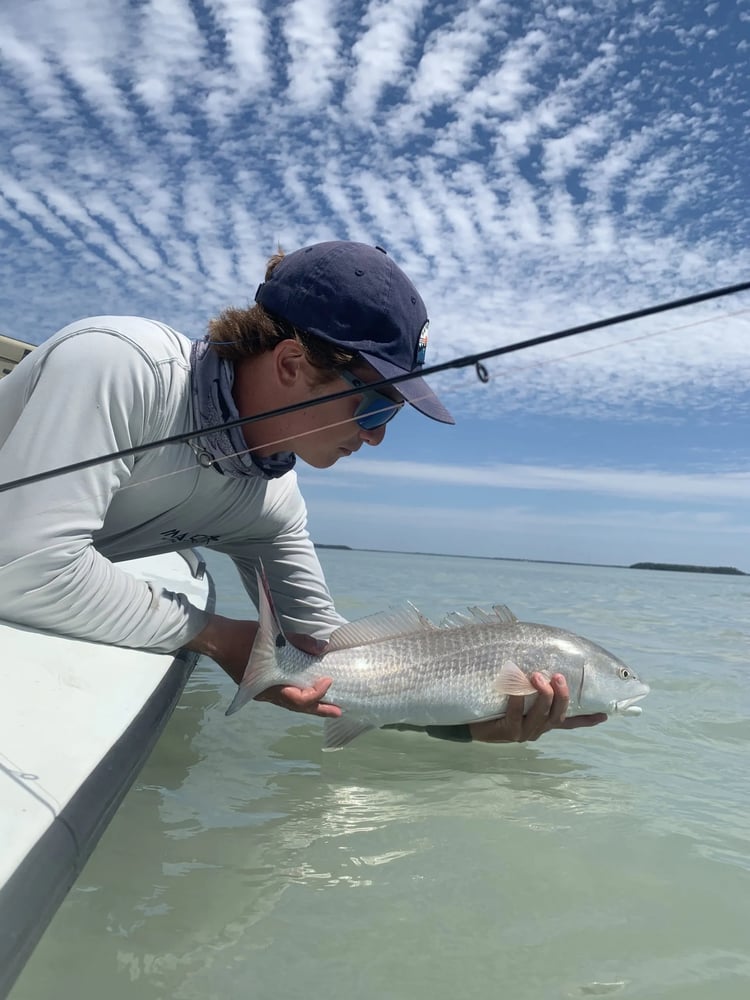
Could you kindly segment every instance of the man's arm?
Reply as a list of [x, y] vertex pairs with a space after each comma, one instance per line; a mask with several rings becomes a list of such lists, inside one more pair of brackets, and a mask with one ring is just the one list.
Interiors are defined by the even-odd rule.
[[[165, 652], [179, 648], [203, 629], [207, 616], [180, 595], [157, 591], [110, 562], [95, 549], [91, 536], [100, 529], [113, 495], [129, 482], [134, 460], [129, 457], [0, 494], [0, 521], [6, 528], [0, 535], [0, 614], [8, 620], [80, 638]], [[159, 437], [163, 426], [164, 391], [159, 371], [132, 343], [118, 336], [76, 324], [71, 334], [37, 348], [17, 369], [0, 382], [0, 483], [119, 450]]]

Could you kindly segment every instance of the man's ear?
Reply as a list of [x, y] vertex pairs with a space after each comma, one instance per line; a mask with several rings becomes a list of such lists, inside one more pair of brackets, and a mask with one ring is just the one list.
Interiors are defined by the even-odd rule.
[[307, 363], [305, 352], [301, 345], [294, 339], [285, 339], [276, 345], [273, 351], [275, 372], [280, 384], [286, 387], [293, 387], [302, 376]]

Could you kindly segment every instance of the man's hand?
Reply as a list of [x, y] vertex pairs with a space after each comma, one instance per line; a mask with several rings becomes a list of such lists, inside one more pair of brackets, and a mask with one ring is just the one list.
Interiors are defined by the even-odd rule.
[[[329, 678], [322, 678], [309, 687], [305, 688], [278, 685], [267, 689], [257, 696], [254, 700], [270, 702], [291, 711], [323, 717], [339, 717], [342, 713], [338, 706], [322, 701], [333, 680]], [[292, 634], [286, 637], [296, 646], [309, 654], [318, 656], [323, 654], [327, 647], [327, 643], [304, 634]]]
[[203, 630], [188, 643], [185, 648], [210, 657], [238, 684], [244, 673], [258, 628], [257, 621], [231, 619], [217, 614], [212, 614]]
[[[259, 624], [254, 621], [236, 620], [213, 614], [206, 627], [185, 647], [213, 658], [236, 683], [240, 683], [246, 667]], [[278, 685], [268, 688], [255, 698], [259, 701], [269, 701], [287, 710], [326, 717], [339, 717], [342, 711], [336, 706], [322, 701], [332, 682], [330, 678], [322, 678], [308, 688]], [[328, 644], [305, 634], [291, 634], [286, 638], [299, 648], [312, 655], [323, 655]]]
[[474, 741], [494, 743], [499, 742], [521, 742], [534, 741], [551, 729], [570, 729], [591, 727], [607, 720], [605, 713], [565, 718], [570, 699], [566, 679], [560, 674], [554, 674], [548, 682], [541, 673], [533, 673], [529, 679], [539, 693], [527, 714], [523, 716], [524, 696], [509, 696], [506, 715], [499, 719], [473, 723], [469, 727]]
[[256, 697], [256, 701], [268, 701], [280, 707], [296, 712], [324, 717], [339, 717], [342, 713], [341, 709], [336, 705], [322, 701], [332, 682], [331, 678], [322, 678], [309, 688], [300, 688], [289, 686], [274, 686], [267, 689]]

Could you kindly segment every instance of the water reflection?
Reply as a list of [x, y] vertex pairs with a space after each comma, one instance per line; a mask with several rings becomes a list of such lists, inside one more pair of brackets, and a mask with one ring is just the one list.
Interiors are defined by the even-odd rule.
[[[288, 995], [403, 999], [483, 994], [491, 982], [516, 999], [593, 995], [598, 988], [624, 983], [627, 996], [708, 996], [740, 971], [747, 924], [740, 880], [747, 876], [746, 770], [740, 756], [747, 742], [747, 687], [738, 664], [737, 630], [702, 632], [700, 602], [681, 609], [682, 593], [670, 596], [657, 579], [639, 578], [639, 598], [626, 577], [611, 577], [620, 589], [600, 600], [602, 574], [512, 566], [515, 585], [497, 589], [515, 607], [532, 604], [568, 625], [604, 633], [637, 652], [656, 684], [642, 720], [616, 720], [587, 734], [556, 734], [528, 747], [464, 747], [413, 734], [371, 733], [339, 753], [323, 754], [321, 725], [260, 705], [225, 720], [232, 685], [211, 667], [199, 669], [153, 756], [14, 993], [13, 1000], [41, 1000], [58, 994], [135, 1000]], [[445, 609], [436, 605], [434, 576], [405, 574], [403, 587], [429, 614], [480, 601], [489, 587], [473, 572], [445, 578]], [[368, 611], [392, 602], [392, 559], [384, 556], [381, 595], [359, 594]], [[723, 657], [720, 685], [713, 666]]]
[[[275, 915], [289, 891], [391, 893], [419, 880], [432, 884], [444, 865], [441, 856], [448, 844], [487, 824], [487, 848], [493, 851], [494, 830], [565, 831], [570, 813], [596, 808], [608, 799], [589, 763], [531, 748], [465, 747], [442, 743], [416, 734], [374, 733], [359, 745], [332, 755], [320, 752], [320, 726], [261, 708], [227, 739], [222, 685], [198, 672], [154, 754], [15, 989], [12, 1000], [38, 1000], [56, 992], [95, 996], [105, 981], [109, 998], [213, 997], [212, 976], [258, 950], [283, 947]], [[317, 907], [306, 902], [314, 921]], [[288, 728], [276, 731], [282, 718]]]

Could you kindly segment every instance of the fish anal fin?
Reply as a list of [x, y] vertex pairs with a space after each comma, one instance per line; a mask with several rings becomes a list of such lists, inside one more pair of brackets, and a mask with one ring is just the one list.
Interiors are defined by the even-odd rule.
[[502, 696], [536, 694], [536, 689], [531, 683], [526, 675], [513, 660], [505, 660], [495, 681], [495, 688]]
[[323, 751], [331, 751], [341, 749], [363, 733], [376, 728], [372, 722], [347, 716], [327, 719], [325, 725], [325, 738]]

